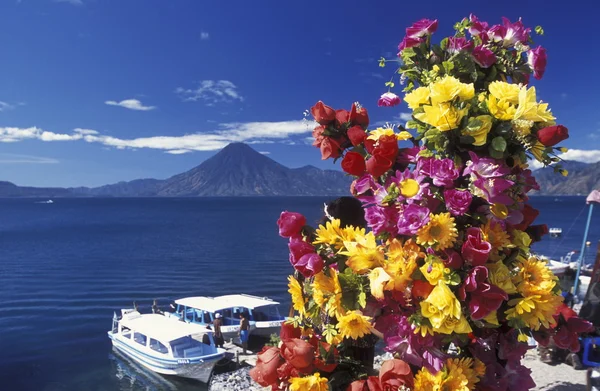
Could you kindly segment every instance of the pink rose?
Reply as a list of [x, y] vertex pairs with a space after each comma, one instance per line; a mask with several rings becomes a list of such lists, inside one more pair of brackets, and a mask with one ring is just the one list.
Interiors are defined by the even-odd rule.
[[324, 262], [322, 258], [316, 253], [310, 253], [302, 256], [298, 260], [294, 266], [305, 278], [309, 278], [320, 272], [324, 266]]
[[267, 387], [273, 385], [274, 389], [278, 389], [278, 384], [279, 378], [277, 370], [280, 365], [284, 363], [282, 356], [281, 358], [279, 348], [265, 346], [262, 351], [258, 354], [256, 366], [252, 369], [251, 369], [249, 373], [253, 380], [262, 386]]
[[315, 349], [311, 344], [303, 340], [296, 338], [290, 339], [283, 342], [281, 348], [281, 354], [287, 362], [297, 369], [304, 373], [308, 373], [311, 371], [313, 362], [315, 357]]
[[492, 247], [490, 243], [483, 240], [483, 236], [481, 230], [478, 228], [472, 227], [467, 230], [467, 237], [462, 247], [462, 255], [465, 261], [469, 262], [474, 266], [479, 266], [485, 264], [489, 257]]
[[381, 107], [392, 107], [397, 105], [400, 104], [401, 100], [399, 96], [391, 92], [387, 92], [383, 94], [382, 94], [378, 101], [378, 106]]
[[547, 63], [547, 56], [546, 51], [543, 47], [539, 46], [537, 48], [529, 50], [527, 54], [528, 62], [529, 67], [532, 69], [534, 76], [538, 80], [542, 78], [545, 72], [546, 67]]
[[293, 212], [283, 211], [277, 221], [279, 228], [279, 235], [287, 238], [299, 234], [302, 229], [306, 224], [306, 218], [302, 214]]
[[477, 64], [483, 68], [488, 68], [495, 63], [497, 59], [494, 53], [489, 49], [483, 46], [484, 45], [479, 45], [473, 49], [472, 54], [474, 60]]

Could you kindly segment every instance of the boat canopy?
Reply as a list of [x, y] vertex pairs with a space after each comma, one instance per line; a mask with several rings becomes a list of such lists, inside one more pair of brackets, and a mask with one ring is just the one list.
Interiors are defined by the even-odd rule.
[[194, 325], [182, 322], [176, 322], [160, 314], [147, 314], [141, 315], [138, 313], [131, 313], [123, 317], [119, 324], [130, 329], [167, 344], [180, 338], [205, 333], [210, 333], [210, 330], [204, 328], [198, 325]]
[[268, 305], [277, 305], [280, 303], [270, 299], [242, 294], [236, 294], [232, 295], [226, 295], [213, 298], [200, 296], [196, 297], [191, 297], [180, 299], [175, 301], [176, 304], [191, 308], [203, 310], [210, 312], [214, 312], [228, 308], [237, 307], [243, 307], [251, 309]]

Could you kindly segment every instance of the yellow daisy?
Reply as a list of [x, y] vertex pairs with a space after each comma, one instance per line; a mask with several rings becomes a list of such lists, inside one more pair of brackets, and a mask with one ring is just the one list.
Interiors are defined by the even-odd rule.
[[342, 297], [341, 287], [339, 283], [337, 272], [331, 269], [329, 271], [330, 278], [322, 271], [315, 275], [312, 285], [313, 291], [313, 298], [316, 304], [327, 311], [329, 316], [339, 316], [345, 313], [341, 303], [341, 295]]
[[290, 384], [289, 391], [329, 391], [328, 379], [320, 377], [320, 373], [316, 372], [316, 373], [310, 376], [304, 377], [293, 377], [289, 379]]
[[340, 254], [348, 256], [346, 264], [349, 267], [355, 272], [359, 274], [366, 274], [369, 270], [382, 265], [384, 260], [384, 253], [377, 243], [373, 232], [370, 232], [361, 237], [357, 236], [355, 241], [347, 241], [343, 242], [345, 249], [344, 251], [340, 251]]
[[526, 296], [538, 294], [548, 294], [553, 290], [557, 283], [558, 279], [548, 267], [546, 262], [534, 257], [530, 257], [525, 260], [521, 260], [517, 263], [518, 271], [513, 280], [519, 291], [522, 295]]
[[367, 139], [377, 141], [382, 136], [396, 136], [397, 141], [403, 141], [412, 138], [412, 136], [409, 132], [405, 131], [401, 131], [400, 133], [396, 134], [392, 128], [377, 128], [377, 129], [370, 131]]
[[305, 306], [306, 300], [304, 297], [302, 286], [294, 276], [289, 276], [288, 279], [289, 283], [288, 284], [289, 292], [291, 296], [293, 307], [300, 315], [302, 317], [306, 316], [306, 311]]
[[551, 294], [535, 295], [515, 299], [508, 301], [509, 308], [505, 313], [510, 323], [517, 327], [520, 325], [524, 325], [536, 331], [542, 326], [549, 328], [557, 323], [553, 316], [563, 300], [562, 296], [558, 296]]
[[336, 326], [340, 333], [342, 337], [347, 338], [355, 339], [361, 338], [366, 335], [371, 333], [371, 324], [370, 322], [371, 318], [363, 315], [355, 311], [350, 311], [345, 315], [340, 317]]
[[441, 390], [443, 370], [438, 371], [436, 375], [431, 374], [427, 369], [423, 368], [415, 375], [414, 382], [414, 390]]
[[330, 245], [339, 250], [343, 247], [343, 239], [344, 233], [340, 226], [340, 219], [333, 219], [333, 220], [326, 222], [325, 226], [320, 225], [316, 231], [316, 239], [312, 244], [325, 244]]
[[437, 250], [443, 250], [452, 246], [456, 240], [458, 233], [455, 223], [454, 218], [450, 216], [450, 213], [442, 213], [438, 214], [431, 214], [429, 222], [417, 231], [417, 243], [426, 246], [436, 247]]
[[466, 379], [468, 383], [463, 386], [466, 386], [468, 390], [473, 390], [475, 386], [479, 381], [478, 373], [473, 369], [474, 362], [472, 358], [456, 358], [454, 359], [448, 359], [446, 364], [449, 374], [462, 374]]

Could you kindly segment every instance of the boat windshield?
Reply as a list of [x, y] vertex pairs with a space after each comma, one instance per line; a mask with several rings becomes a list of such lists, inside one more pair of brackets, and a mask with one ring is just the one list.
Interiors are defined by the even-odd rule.
[[203, 343], [191, 337], [187, 336], [188, 337], [183, 337], [173, 341], [170, 343], [174, 358], [189, 358], [207, 355], [211, 354], [216, 352], [215, 348], [209, 344]]
[[253, 309], [250, 313], [250, 320], [255, 321], [268, 321], [281, 320], [285, 319], [280, 315], [277, 305], [267, 305], [265, 306], [257, 307]]

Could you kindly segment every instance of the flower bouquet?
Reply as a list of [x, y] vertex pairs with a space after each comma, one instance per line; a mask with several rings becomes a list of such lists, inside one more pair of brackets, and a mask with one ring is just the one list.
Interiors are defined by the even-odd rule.
[[[368, 130], [368, 111], [355, 102], [349, 110], [335, 110], [319, 101], [310, 111], [318, 125], [312, 132], [323, 159], [341, 159], [342, 170], [355, 177], [350, 191], [361, 202], [368, 228], [348, 225], [334, 217], [316, 229], [306, 226], [306, 219], [300, 214], [284, 211], [278, 222], [280, 235], [289, 239], [290, 261], [296, 272], [288, 281], [295, 315], [282, 329], [280, 346], [263, 349], [251, 374], [257, 382], [274, 390], [528, 390], [535, 386], [528, 369], [521, 364], [531, 336], [543, 346], [552, 338], [559, 348], [579, 350], [578, 334], [593, 328], [564, 305], [558, 281], [545, 262], [531, 254], [530, 245], [548, 231], [545, 225], [532, 225], [539, 212], [528, 204], [527, 192], [539, 188], [526, 163], [533, 158], [566, 176], [555, 153], [557, 144], [568, 137], [568, 129], [557, 124], [547, 104], [537, 100], [535, 87], [528, 86], [530, 75], [540, 80], [546, 67], [546, 52], [542, 47], [532, 48], [531, 30], [519, 21], [490, 26], [473, 15], [455, 24], [456, 34], [433, 45], [432, 36], [439, 22], [423, 19], [407, 29], [399, 48], [399, 60], [381, 59], [380, 66], [400, 62], [378, 103], [381, 107], [399, 105], [402, 99], [392, 91], [398, 78], [413, 118], [405, 124]], [[376, 374], [352, 355], [350, 347], [373, 333], [382, 336], [385, 350], [393, 355]], [[535, 33], [544, 34], [540, 26]]]

